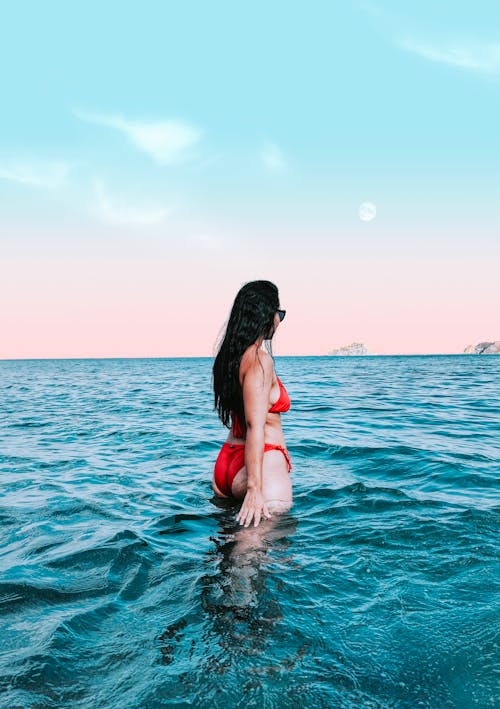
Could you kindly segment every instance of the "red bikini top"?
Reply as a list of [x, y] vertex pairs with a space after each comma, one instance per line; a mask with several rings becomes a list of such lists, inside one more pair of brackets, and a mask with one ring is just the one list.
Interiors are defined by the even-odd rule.
[[[268, 411], [274, 413], [280, 413], [288, 411], [290, 408], [290, 399], [288, 393], [277, 374], [276, 376], [280, 390], [280, 395], [277, 401], [270, 407]], [[238, 418], [237, 414], [233, 412], [233, 420], [232, 433], [237, 438], [243, 438], [243, 431]]]
[[269, 412], [287, 412], [290, 408], [290, 399], [286, 389], [277, 374], [276, 376], [280, 389], [280, 395], [277, 401], [269, 408]]

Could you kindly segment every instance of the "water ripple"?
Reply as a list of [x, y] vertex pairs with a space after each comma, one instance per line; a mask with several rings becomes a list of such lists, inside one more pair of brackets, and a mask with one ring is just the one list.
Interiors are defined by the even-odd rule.
[[500, 357], [437, 356], [433, 357], [276, 357], [275, 365], [291, 396], [292, 408], [281, 418], [293, 465], [294, 504], [289, 512], [243, 531], [234, 519], [239, 505], [213, 496], [210, 483], [214, 460], [227, 433], [213, 413], [210, 359], [0, 361], [0, 539], [1, 689], [5, 706], [99, 706], [294, 707], [299, 706], [448, 708], [495, 707], [498, 695], [499, 540], [499, 471]]

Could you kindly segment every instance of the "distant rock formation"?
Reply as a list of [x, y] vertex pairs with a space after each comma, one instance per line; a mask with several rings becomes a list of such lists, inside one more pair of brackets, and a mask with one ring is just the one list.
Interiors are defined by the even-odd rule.
[[330, 351], [327, 355], [338, 356], [356, 356], [374, 354], [369, 352], [366, 346], [362, 343], [353, 342], [349, 345], [336, 349]]
[[500, 341], [495, 341], [493, 342], [481, 342], [475, 346], [471, 345], [467, 346], [464, 350], [464, 354], [500, 354]]

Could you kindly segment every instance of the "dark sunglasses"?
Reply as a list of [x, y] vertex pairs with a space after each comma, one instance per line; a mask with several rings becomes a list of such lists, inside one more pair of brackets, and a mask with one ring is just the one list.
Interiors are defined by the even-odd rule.
[[279, 315], [280, 322], [283, 321], [284, 318], [287, 310], [279, 309], [277, 311]]

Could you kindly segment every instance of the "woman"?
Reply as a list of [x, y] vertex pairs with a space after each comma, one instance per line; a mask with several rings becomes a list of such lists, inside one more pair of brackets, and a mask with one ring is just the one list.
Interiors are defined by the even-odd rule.
[[[214, 405], [223, 424], [228, 428], [231, 420], [231, 428], [215, 462], [212, 486], [216, 495], [244, 500], [236, 519], [247, 528], [254, 517], [254, 527], [258, 525], [262, 517], [270, 518], [273, 511], [286, 511], [293, 505], [290, 472], [292, 467], [283, 436], [280, 413], [290, 409], [290, 400], [284, 386], [274, 371], [271, 340], [285, 314], [279, 307], [279, 296], [277, 286], [266, 279], [244, 283], [235, 298], [223, 338], [213, 365]], [[261, 349], [264, 341], [268, 342], [267, 351]]]

